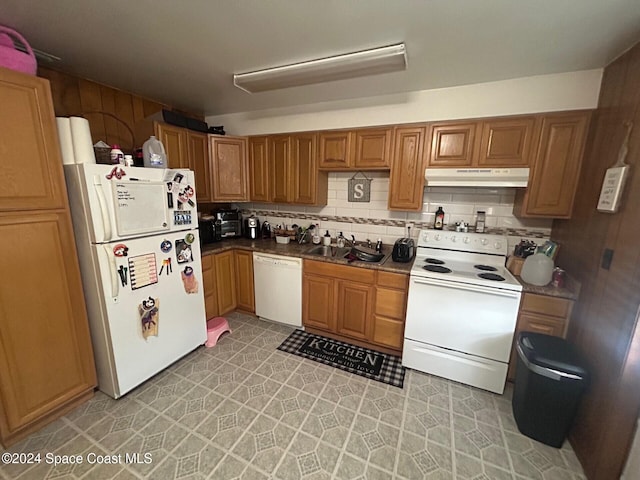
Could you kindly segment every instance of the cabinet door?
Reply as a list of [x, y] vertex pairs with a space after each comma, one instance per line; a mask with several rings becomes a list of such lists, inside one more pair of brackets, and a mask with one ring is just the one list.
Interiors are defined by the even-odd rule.
[[355, 152], [353, 166], [358, 169], [390, 169], [391, 161], [392, 133], [392, 128], [385, 128], [383, 129], [364, 129], [355, 131]]
[[216, 273], [215, 268], [214, 255], [202, 255], [203, 288], [205, 303], [206, 318], [210, 319], [219, 315], [218, 301], [216, 285]]
[[373, 328], [372, 341], [378, 344], [401, 351], [403, 346], [404, 322], [399, 320], [378, 315], [374, 315], [374, 323]]
[[0, 211], [64, 208], [67, 202], [62, 167], [62, 162], [48, 80], [0, 68], [0, 155], [2, 167], [2, 186], [0, 190]]
[[189, 168], [195, 172], [196, 194], [197, 201], [201, 203], [212, 202], [211, 181], [211, 176], [209, 160], [208, 143], [207, 135], [191, 132], [187, 132], [187, 142], [188, 150]]
[[477, 122], [469, 123], [457, 123], [435, 124], [431, 125], [431, 135], [430, 152], [428, 162], [428, 166], [435, 167], [467, 167], [472, 166], [475, 146]]
[[264, 136], [259, 137], [253, 137], [249, 138], [249, 161], [250, 195], [250, 200], [256, 202], [271, 202], [270, 187], [271, 179], [270, 174], [268, 150], [268, 139]]
[[530, 164], [535, 122], [535, 117], [523, 117], [482, 122], [482, 129], [479, 155], [477, 159], [477, 165], [483, 167], [526, 167]]
[[590, 114], [589, 112], [545, 115], [542, 121], [542, 129], [530, 182], [525, 195], [522, 207], [519, 210], [520, 202], [516, 197], [516, 208], [515, 213], [521, 216], [537, 216], [557, 218], [570, 218], [579, 177]]
[[237, 307], [245, 311], [255, 313], [254, 279], [253, 270], [253, 256], [252, 251], [234, 250], [235, 262]]
[[332, 332], [335, 331], [334, 281], [330, 278], [308, 274], [303, 275], [303, 325], [320, 329]]
[[339, 170], [348, 168], [351, 166], [353, 136], [353, 131], [324, 131], [319, 133], [319, 167], [322, 168]]
[[290, 185], [292, 202], [302, 204], [315, 204], [317, 201], [317, 180], [318, 176], [317, 165], [317, 136], [314, 134], [297, 134], [291, 136], [291, 181]]
[[423, 153], [425, 133], [425, 127], [399, 127], [394, 130], [394, 159], [390, 175], [389, 209], [402, 210], [422, 210], [424, 183], [424, 153]]
[[91, 391], [96, 384], [95, 370], [83, 292], [70, 218], [67, 213], [49, 213], [35, 212], [31, 214], [0, 214], [0, 240], [10, 251], [0, 256], [0, 270], [6, 274], [4, 281], [0, 283], [0, 367], [0, 396], [2, 415], [0, 426], [4, 438], [31, 422], [62, 406], [80, 395]]
[[278, 203], [287, 203], [291, 201], [291, 191], [290, 187], [291, 179], [291, 145], [289, 136], [274, 136], [269, 138], [269, 153], [271, 177], [271, 185], [272, 201]]
[[188, 159], [187, 138], [187, 131], [182, 128], [162, 123], [155, 123], [156, 128], [155, 131], [157, 137], [163, 144], [167, 158], [167, 163], [169, 168], [190, 168]]
[[343, 280], [337, 280], [337, 306], [336, 317], [337, 333], [363, 340], [370, 338], [370, 332], [372, 325], [372, 307], [374, 296], [374, 286]]
[[233, 251], [232, 250], [215, 255], [215, 270], [216, 286], [219, 314], [223, 315], [235, 309], [237, 304], [236, 294], [235, 271], [235, 265]]
[[248, 180], [247, 139], [240, 137], [219, 136], [209, 135], [210, 146], [213, 194], [213, 200], [217, 202], [248, 201], [249, 197], [248, 190]]

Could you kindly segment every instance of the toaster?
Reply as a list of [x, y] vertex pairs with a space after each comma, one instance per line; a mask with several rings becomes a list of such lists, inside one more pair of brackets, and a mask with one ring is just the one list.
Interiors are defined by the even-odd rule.
[[413, 239], [409, 238], [401, 238], [395, 241], [392, 253], [392, 257], [393, 261], [398, 262], [408, 262], [412, 261], [415, 254], [415, 243]]

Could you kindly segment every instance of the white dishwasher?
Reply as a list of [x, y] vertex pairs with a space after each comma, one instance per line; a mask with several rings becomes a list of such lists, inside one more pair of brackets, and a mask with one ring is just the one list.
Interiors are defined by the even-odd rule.
[[298, 327], [302, 326], [302, 259], [298, 258], [253, 252], [255, 298], [255, 310], [258, 317]]

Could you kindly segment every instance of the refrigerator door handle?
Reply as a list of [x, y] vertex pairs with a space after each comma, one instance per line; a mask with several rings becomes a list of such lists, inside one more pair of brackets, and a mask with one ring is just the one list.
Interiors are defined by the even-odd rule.
[[100, 175], [95, 175], [93, 184], [95, 189], [99, 204], [103, 227], [103, 232], [104, 236], [103, 241], [105, 242], [110, 241], [112, 237], [112, 233], [111, 224], [109, 217], [106, 199], [102, 185]]
[[119, 286], [117, 274], [116, 263], [115, 257], [113, 253], [108, 245], [103, 245], [103, 250], [107, 258], [109, 266], [108, 270], [110, 275], [111, 283], [111, 296], [115, 301], [119, 294]]

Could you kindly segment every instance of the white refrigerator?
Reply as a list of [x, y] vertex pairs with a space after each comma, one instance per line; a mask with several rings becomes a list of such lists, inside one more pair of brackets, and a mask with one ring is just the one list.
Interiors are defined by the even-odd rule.
[[115, 165], [77, 164], [64, 167], [95, 357], [99, 389], [114, 398], [122, 396], [206, 341], [206, 325], [194, 176], [193, 171], [128, 167]]

